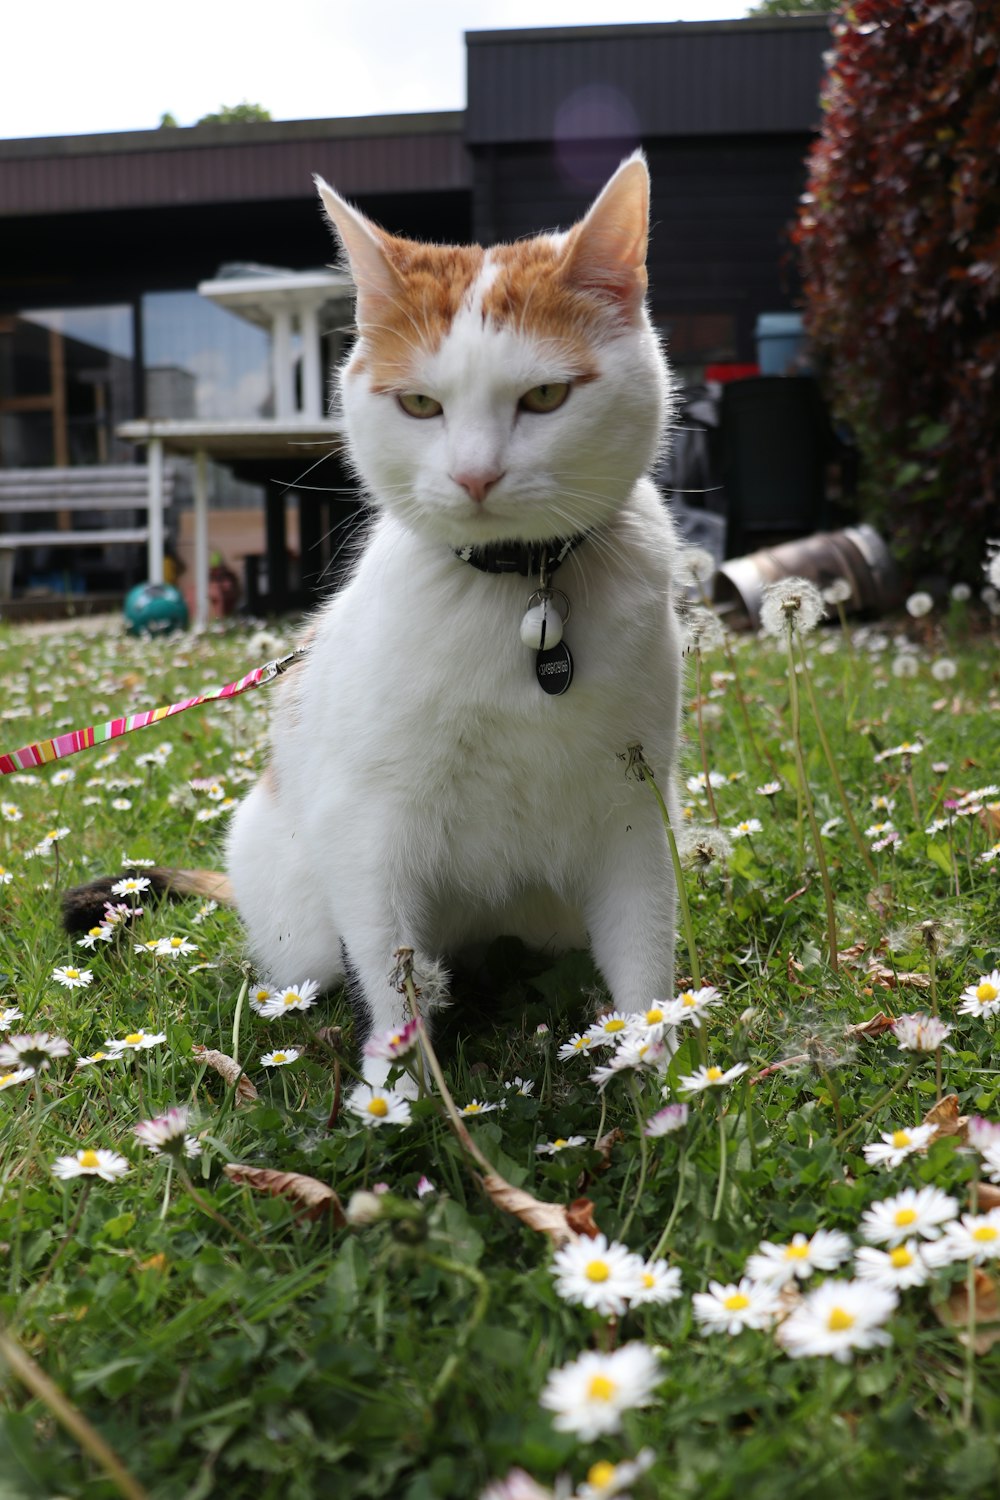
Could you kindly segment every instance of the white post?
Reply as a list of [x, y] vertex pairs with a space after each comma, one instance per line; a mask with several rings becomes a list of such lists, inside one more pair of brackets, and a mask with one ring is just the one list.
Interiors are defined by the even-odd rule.
[[203, 450], [198, 450], [195, 456], [194, 497], [194, 518], [195, 628], [204, 628], [208, 618], [208, 579], [209, 569], [207, 453]]
[[160, 438], [153, 437], [149, 440], [147, 453], [148, 483], [148, 582], [160, 584], [164, 579], [164, 525], [163, 502], [163, 444]]
[[302, 416], [311, 420], [319, 420], [323, 418], [325, 393], [323, 388], [320, 338], [317, 306], [311, 302], [302, 307], [300, 314], [300, 323], [302, 343], [303, 396], [302, 405]]
[[294, 392], [292, 358], [292, 337], [291, 314], [288, 309], [279, 307], [273, 312], [272, 335], [272, 376], [274, 387], [275, 416], [279, 419], [292, 417], [294, 413]]

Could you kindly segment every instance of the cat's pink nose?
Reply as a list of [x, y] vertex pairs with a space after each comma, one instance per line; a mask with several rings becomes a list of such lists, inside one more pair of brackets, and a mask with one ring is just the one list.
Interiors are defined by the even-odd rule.
[[504, 476], [505, 471], [497, 472], [466, 471], [451, 475], [455, 483], [465, 490], [474, 501], [481, 504], [485, 499], [488, 493]]

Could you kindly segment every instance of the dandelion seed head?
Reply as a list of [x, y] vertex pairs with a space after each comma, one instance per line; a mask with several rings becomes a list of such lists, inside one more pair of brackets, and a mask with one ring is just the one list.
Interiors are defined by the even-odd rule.
[[777, 581], [764, 587], [760, 612], [761, 629], [764, 635], [783, 639], [789, 622], [794, 630], [803, 635], [810, 633], [824, 616], [825, 610], [823, 598], [816, 586], [807, 579], [792, 577]]

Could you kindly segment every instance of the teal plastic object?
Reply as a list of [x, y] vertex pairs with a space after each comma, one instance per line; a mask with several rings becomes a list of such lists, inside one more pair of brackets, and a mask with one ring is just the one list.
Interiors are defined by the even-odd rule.
[[758, 363], [761, 375], [778, 376], [805, 372], [796, 367], [804, 345], [803, 319], [801, 312], [762, 313], [758, 316], [755, 329]]
[[189, 612], [183, 597], [177, 589], [168, 584], [145, 583], [134, 587], [127, 595], [124, 604], [124, 612], [128, 633], [135, 636], [167, 634], [175, 630], [185, 630], [189, 623]]

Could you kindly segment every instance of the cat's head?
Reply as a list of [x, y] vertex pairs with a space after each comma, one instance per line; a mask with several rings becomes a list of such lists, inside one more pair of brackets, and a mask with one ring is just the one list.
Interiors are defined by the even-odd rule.
[[649, 182], [645, 161], [639, 152], [620, 166], [583, 219], [567, 232], [546, 234], [490, 249], [422, 244], [389, 235], [317, 179], [323, 204], [343, 247], [357, 290], [357, 340], [340, 374], [340, 396], [352, 461], [371, 499], [414, 528], [451, 546], [515, 539], [538, 541], [595, 528], [608, 520], [655, 459], [670, 392], [665, 362], [645, 309]]

